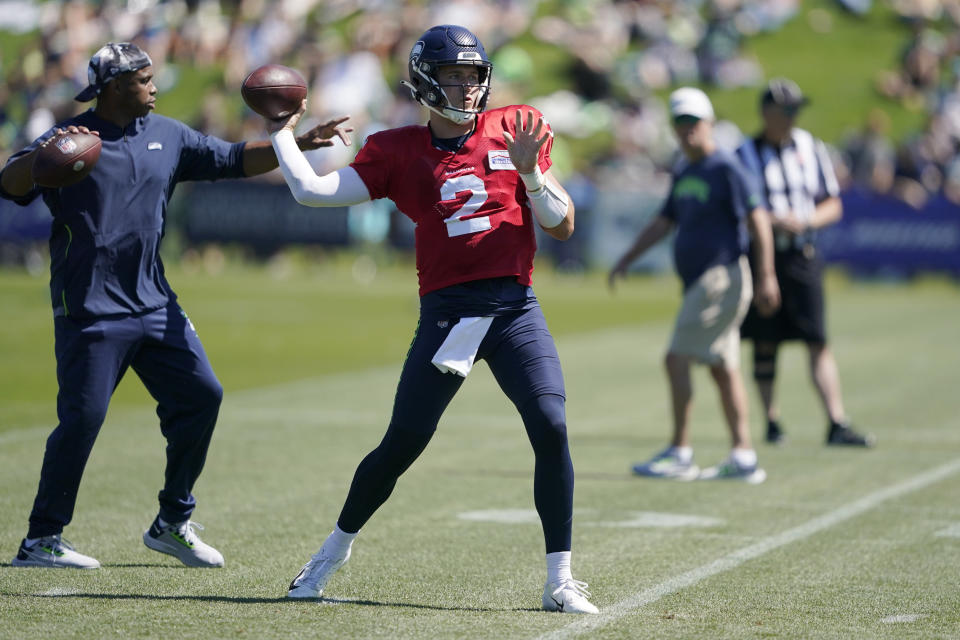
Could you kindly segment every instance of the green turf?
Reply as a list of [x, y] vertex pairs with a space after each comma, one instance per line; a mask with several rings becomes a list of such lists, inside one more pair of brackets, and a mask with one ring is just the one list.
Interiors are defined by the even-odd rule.
[[[465, 521], [458, 513], [496, 509], [531, 509], [532, 456], [517, 416], [481, 363], [447, 412], [431, 445], [357, 539], [352, 560], [330, 583], [325, 604], [284, 602], [285, 585], [333, 525], [357, 461], [380, 440], [389, 412], [398, 370], [415, 322], [414, 282], [408, 264], [386, 269], [366, 288], [344, 282], [350, 262], [299, 267], [282, 280], [263, 269], [231, 266], [220, 277], [175, 270], [172, 277], [228, 391], [206, 469], [196, 489], [205, 539], [223, 550], [228, 564], [223, 570], [189, 570], [143, 547], [139, 537], [153, 516], [163, 468], [163, 444], [151, 406], [132, 377], [123, 383], [89, 463], [68, 538], [105, 565], [96, 572], [0, 569], [0, 638], [354, 638], [569, 637], [582, 627], [576, 619], [537, 611], [544, 572], [539, 525]], [[678, 291], [673, 277], [633, 278], [611, 298], [598, 275], [575, 278], [544, 272], [536, 285], [565, 364], [571, 446], [577, 473], [573, 572], [588, 583], [601, 612], [618, 616], [582, 637], [619, 638], [950, 638], [960, 629], [955, 567], [960, 566], [960, 538], [936, 535], [960, 524], [959, 472], [872, 505], [870, 509], [630, 610], [620, 603], [668, 581], [960, 458], [956, 394], [956, 319], [960, 314], [960, 292], [947, 283], [867, 284], [831, 277], [828, 312], [849, 410], [859, 423], [878, 434], [881, 445], [873, 452], [827, 450], [822, 444], [824, 421], [807, 378], [803, 353], [793, 346], [781, 358], [781, 396], [789, 446], [758, 449], [771, 478], [761, 486], [645, 481], [628, 476], [628, 465], [664, 444], [669, 411], [660, 361]], [[52, 414], [52, 339], [42, 282], [5, 272], [0, 277], [0, 351], [3, 355], [0, 449], [0, 546], [7, 562], [22, 535]], [[716, 395], [704, 371], [695, 375], [694, 440], [698, 462], [709, 465], [727, 452]], [[716, 518], [715, 526], [678, 528], [626, 526], [641, 511]]]
[[[361, 285], [353, 278], [355, 255], [335, 256], [318, 262], [294, 253], [266, 268], [230, 262], [230, 267], [214, 276], [189, 265], [171, 267], [168, 277], [196, 328], [225, 388], [232, 390], [275, 384], [312, 376], [402, 362], [415, 328], [418, 307], [416, 273], [411, 261], [383, 258], [374, 281]], [[6, 390], [4, 403], [0, 403], [0, 431], [53, 420], [56, 382], [49, 295], [46, 280], [0, 269], [0, 352], [17, 367], [0, 367], [0, 389]], [[561, 279], [546, 268], [537, 276], [542, 284], [566, 290], [571, 294], [544, 301], [553, 330], [560, 333], [622, 324], [633, 319], [664, 319], [671, 315], [679, 286], [669, 279], [623, 296], [609, 296], [599, 275]], [[114, 405], [139, 404], [149, 399], [132, 372], [119, 386]]]

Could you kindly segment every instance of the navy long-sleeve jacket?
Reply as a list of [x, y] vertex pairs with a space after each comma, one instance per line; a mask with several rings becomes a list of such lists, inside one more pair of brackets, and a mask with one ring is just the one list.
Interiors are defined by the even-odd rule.
[[[100, 133], [102, 147], [99, 160], [89, 175], [78, 183], [58, 189], [36, 187], [23, 197], [14, 197], [0, 189], [0, 196], [24, 205], [41, 196], [53, 215], [50, 240], [51, 270], [50, 286], [54, 315], [85, 319], [104, 316], [137, 314], [161, 308], [175, 297], [165, 278], [158, 248], [164, 233], [168, 203], [177, 182], [244, 177], [242, 159], [245, 143], [231, 143], [203, 134], [174, 119], [150, 113], [122, 128], [99, 118], [91, 109], [54, 127], [85, 126]], [[10, 159], [28, 153], [54, 134], [53, 128]]]

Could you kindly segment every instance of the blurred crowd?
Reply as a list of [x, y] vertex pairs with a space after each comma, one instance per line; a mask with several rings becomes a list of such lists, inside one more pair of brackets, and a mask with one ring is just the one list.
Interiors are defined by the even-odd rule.
[[[466, 24], [481, 38], [494, 62], [493, 104], [533, 103], [546, 113], [559, 136], [553, 156], [559, 174], [600, 188], [610, 180], [662, 189], [676, 150], [663, 102], [653, 92], [688, 82], [721, 88], [760, 87], [765, 79], [759, 62], [744, 53], [743, 42], [756, 34], [776, 30], [799, 13], [801, 0], [566, 0], [550, 2], [527, 0], [404, 2], [393, 0], [119, 0], [51, 2], [0, 0], [0, 33], [34, 34], [17, 60], [3, 60], [0, 73], [0, 161], [64, 117], [85, 108], [71, 99], [86, 83], [86, 63], [92, 51], [107, 41], [135, 41], [151, 54], [157, 68], [156, 82], [161, 93], [178, 87], [190, 70], [217, 70], [195, 90], [200, 107], [191, 126], [229, 140], [263, 138], [263, 121], [238, 106], [237, 89], [248, 71], [267, 62], [281, 62], [305, 72], [311, 89], [310, 118], [350, 113], [359, 140], [376, 129], [422, 122], [424, 116], [400, 86], [411, 44], [426, 27], [443, 23]], [[926, 129], [898, 145], [890, 140], [888, 119], [879, 107], [858, 131], [836, 144], [844, 183], [893, 194], [919, 207], [931, 194], [942, 193], [960, 203], [960, 36], [960, 1], [890, 0], [905, 22], [913, 26], [898, 67], [877, 78], [878, 93], [928, 113]], [[355, 151], [338, 147], [311, 155], [318, 171], [343, 166]], [[726, 121], [718, 127], [721, 143], [735, 145], [743, 134]], [[534, 49], [545, 52], [538, 63], [554, 65], [548, 82], [527, 53]], [[837, 0], [853, 14], [868, 9], [871, 0]]]
[[[960, 2], [915, 0], [911, 2], [898, 2], [903, 20], [910, 28], [910, 36], [900, 54], [898, 68], [883, 72], [875, 79], [878, 93], [926, 116], [924, 128], [895, 147], [888, 139], [889, 120], [883, 110], [875, 109], [864, 124], [863, 130], [847, 139], [843, 148], [847, 155], [851, 181], [880, 193], [891, 193], [919, 209], [932, 194], [941, 193], [955, 204], [960, 202], [960, 71]], [[934, 24], [950, 25], [947, 29], [934, 28]]]

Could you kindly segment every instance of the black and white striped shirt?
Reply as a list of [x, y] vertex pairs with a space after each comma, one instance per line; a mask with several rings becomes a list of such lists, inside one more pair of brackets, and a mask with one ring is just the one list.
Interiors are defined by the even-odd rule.
[[[749, 171], [760, 178], [765, 199], [765, 207], [776, 217], [785, 217], [792, 211], [794, 216], [801, 221], [808, 222], [812, 220], [816, 205], [827, 198], [839, 195], [839, 186], [834, 169], [825, 145], [806, 130], [793, 128], [790, 135], [790, 141], [780, 147], [769, 144], [760, 137], [745, 141], [737, 151], [737, 155]], [[782, 250], [791, 246], [795, 248], [813, 241], [813, 231], [808, 231], [801, 237], [791, 237], [786, 234], [775, 233], [777, 250]]]

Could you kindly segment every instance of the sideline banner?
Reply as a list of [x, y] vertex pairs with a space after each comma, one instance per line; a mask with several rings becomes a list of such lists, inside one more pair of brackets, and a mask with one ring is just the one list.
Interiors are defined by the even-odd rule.
[[[287, 186], [251, 181], [227, 180], [215, 183], [202, 182], [179, 185], [169, 205], [167, 224], [182, 229], [189, 243], [234, 242], [248, 245], [259, 251], [268, 252], [286, 244], [309, 243], [332, 245], [350, 244], [347, 207], [313, 208], [300, 205], [292, 197]], [[25, 207], [0, 198], [0, 244], [8, 243], [18, 247], [38, 242], [46, 242], [50, 234], [52, 217], [42, 198], [38, 198]]]
[[917, 210], [896, 198], [851, 189], [841, 195], [844, 207], [843, 218], [839, 223], [818, 232], [817, 245], [827, 263], [840, 263], [854, 272], [907, 276], [926, 271], [948, 272], [960, 278], [960, 206], [940, 196], [933, 197], [924, 208]]
[[350, 243], [347, 207], [310, 208], [299, 204], [293, 199], [287, 186], [237, 180], [212, 183], [196, 183], [181, 186], [171, 204], [172, 215], [191, 243], [214, 242], [233, 242], [246, 244], [261, 252], [268, 252], [287, 244], [308, 244], [345, 245]]

